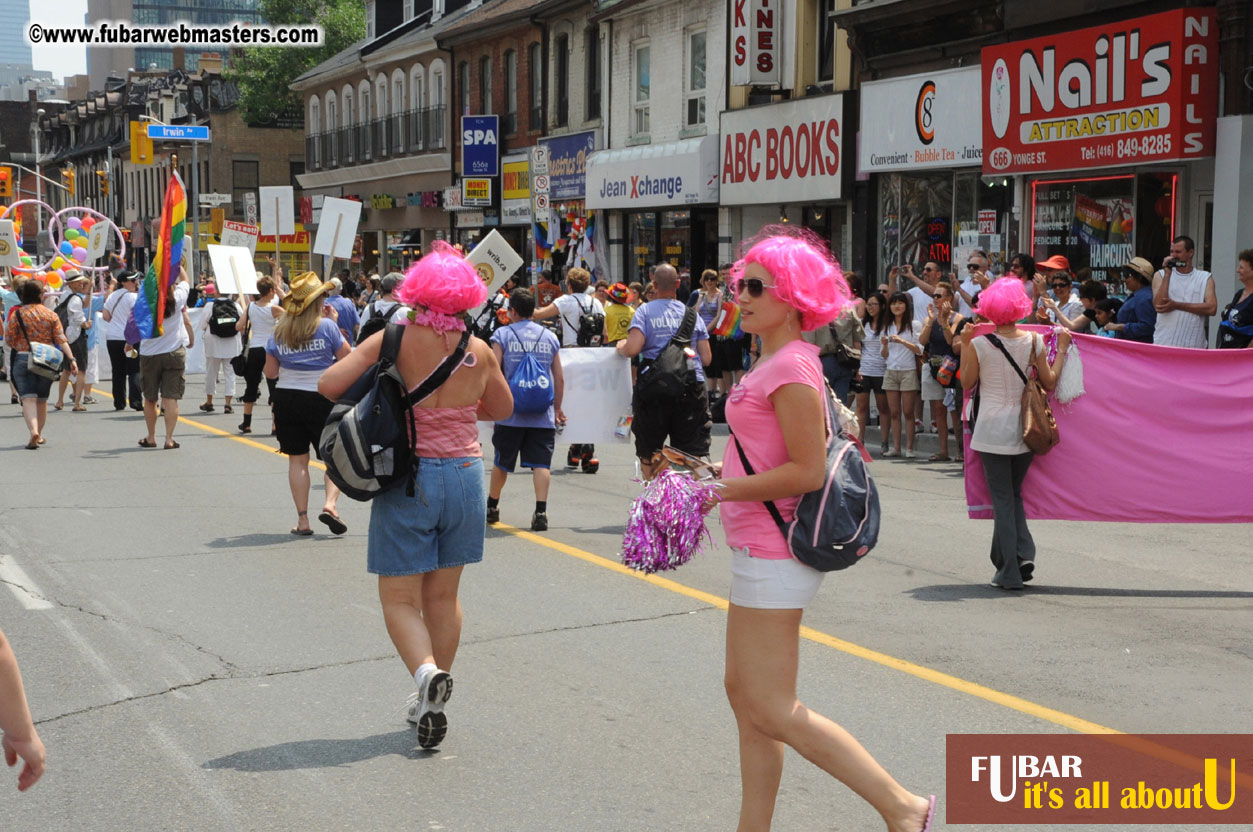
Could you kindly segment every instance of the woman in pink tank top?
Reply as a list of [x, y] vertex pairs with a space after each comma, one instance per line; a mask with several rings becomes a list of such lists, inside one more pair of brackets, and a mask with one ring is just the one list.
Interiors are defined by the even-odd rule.
[[[818, 590], [824, 574], [796, 560], [763, 501], [774, 501], [786, 521], [793, 516], [801, 495], [821, 487], [826, 477], [824, 394], [826, 386], [817, 347], [802, 341], [802, 334], [830, 323], [851, 300], [848, 286], [825, 245], [810, 232], [778, 227], [764, 229], [732, 271], [744, 332], [761, 338], [761, 359], [728, 394], [726, 416], [733, 433], [723, 463], [720, 516], [733, 552], [731, 591], [727, 625], [725, 687], [738, 725], [742, 788], [739, 829], [770, 829], [787, 744], [854, 790], [880, 812], [890, 832], [930, 832], [936, 802], [905, 790], [843, 727], [803, 706], [796, 693], [800, 626], [804, 609]], [[736, 442], [757, 473], [747, 475]]]
[[[409, 721], [416, 724], [419, 746], [435, 748], [448, 732], [444, 708], [453, 691], [450, 670], [459, 644], [462, 614], [457, 594], [463, 566], [483, 560], [486, 502], [477, 422], [505, 419], [513, 412], [512, 396], [491, 348], [482, 340], [471, 337], [461, 364], [431, 396], [413, 406], [411, 416], [416, 428], [415, 451], [419, 459], [414, 497], [407, 497], [403, 488], [388, 490], [372, 501], [367, 558], [367, 570], [379, 576], [379, 593], [388, 634], [418, 687], [406, 703]], [[465, 312], [483, 303], [487, 289], [472, 267], [449, 245], [437, 242], [432, 251], [411, 267], [395, 296], [412, 310], [403, 335], [397, 365], [410, 390], [415, 389], [456, 349], [453, 333], [465, 332]], [[334, 401], [377, 361], [384, 333], [377, 332], [322, 377], [319, 390]]]

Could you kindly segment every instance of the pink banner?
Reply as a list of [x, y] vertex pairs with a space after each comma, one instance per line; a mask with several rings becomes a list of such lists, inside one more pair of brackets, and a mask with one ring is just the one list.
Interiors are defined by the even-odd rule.
[[[1156, 346], [1096, 336], [1076, 336], [1083, 367], [1085, 394], [1069, 404], [1052, 403], [1062, 442], [1048, 454], [1035, 459], [1022, 488], [1028, 518], [1145, 523], [1245, 523], [1253, 521], [1253, 499], [1249, 494], [1248, 475], [1253, 469], [1253, 350], [1197, 350]], [[992, 512], [984, 472], [978, 453], [969, 449], [970, 434], [966, 434], [965, 480], [969, 517], [991, 520]]]

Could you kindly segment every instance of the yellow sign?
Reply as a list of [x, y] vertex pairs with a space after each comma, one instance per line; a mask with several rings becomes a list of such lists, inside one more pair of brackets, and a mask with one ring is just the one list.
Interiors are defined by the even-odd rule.
[[130, 130], [131, 164], [152, 164], [154, 160], [154, 149], [153, 140], [147, 136], [146, 125], [138, 121], [129, 122]]
[[502, 173], [502, 199], [530, 199], [530, 191], [529, 161], [507, 162], [503, 164]]
[[466, 178], [462, 180], [463, 186], [463, 205], [481, 207], [491, 205], [491, 178]]

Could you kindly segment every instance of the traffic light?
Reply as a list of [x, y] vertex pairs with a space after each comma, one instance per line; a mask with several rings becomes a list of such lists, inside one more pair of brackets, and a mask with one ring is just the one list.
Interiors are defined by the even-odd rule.
[[107, 199], [109, 195], [109, 175], [107, 170], [96, 170], [95, 173], [98, 179], [98, 189], [101, 197]]
[[10, 199], [13, 195], [13, 179], [12, 168], [5, 166], [0, 166], [0, 198], [5, 199]]
[[66, 168], [61, 171], [62, 183], [66, 190], [68, 195], [72, 196], [76, 195], [75, 173], [72, 168]]

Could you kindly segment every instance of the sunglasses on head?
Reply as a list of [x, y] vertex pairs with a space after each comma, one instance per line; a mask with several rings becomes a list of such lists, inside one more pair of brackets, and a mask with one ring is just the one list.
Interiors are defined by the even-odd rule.
[[738, 283], [739, 290], [746, 290], [751, 298], [759, 298], [765, 289], [773, 289], [774, 285], [765, 284], [761, 279], [755, 278], [748, 278], [746, 279], [741, 279]]

